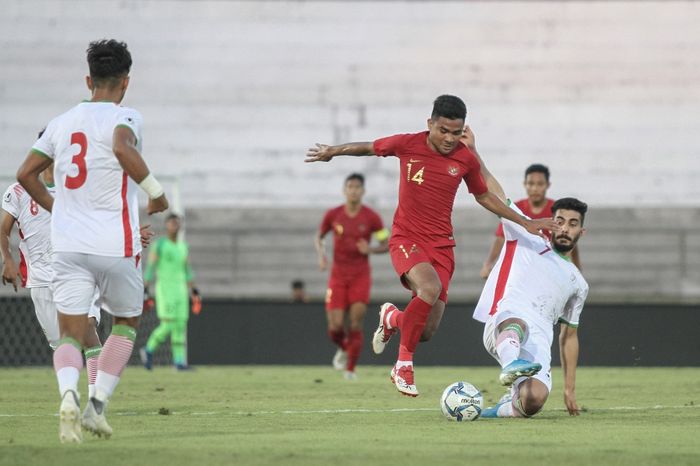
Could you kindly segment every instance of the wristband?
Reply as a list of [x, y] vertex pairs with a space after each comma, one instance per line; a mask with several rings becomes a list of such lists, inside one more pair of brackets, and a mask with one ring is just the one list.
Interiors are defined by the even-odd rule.
[[152, 174], [148, 173], [150, 174], [139, 183], [140, 188], [145, 192], [146, 192], [150, 199], [155, 199], [161, 197], [164, 193], [163, 187], [161, 185]]

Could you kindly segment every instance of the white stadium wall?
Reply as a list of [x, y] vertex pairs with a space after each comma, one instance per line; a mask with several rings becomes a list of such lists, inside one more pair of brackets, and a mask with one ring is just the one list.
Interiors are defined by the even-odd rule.
[[[577, 196], [591, 204], [590, 233], [582, 246], [584, 273], [591, 284], [592, 299], [700, 301], [700, 52], [700, 2], [316, 2], [3, 0], [0, 16], [0, 177], [11, 178], [40, 128], [55, 115], [87, 97], [85, 51], [89, 40], [115, 37], [128, 43], [134, 57], [131, 85], [124, 104], [137, 108], [144, 115], [144, 154], [156, 175], [179, 178], [180, 199], [188, 210], [187, 233], [203, 291], [211, 296], [285, 297], [290, 278], [305, 278], [313, 296], [323, 296], [324, 275], [316, 271], [311, 237], [324, 209], [341, 202], [341, 182], [351, 170], [367, 175], [367, 203], [382, 209], [387, 223], [396, 202], [398, 164], [393, 160], [347, 158], [327, 164], [303, 164], [305, 149], [316, 142], [334, 143], [423, 130], [435, 96], [448, 92], [465, 98], [481, 154], [510, 195], [521, 198], [523, 170], [532, 162], [546, 163], [552, 171], [551, 197]], [[479, 210], [463, 187], [457, 201], [458, 266], [450, 296], [454, 299], [473, 299], [479, 291], [478, 265], [487, 252], [495, 219]], [[386, 256], [375, 259], [375, 296], [404, 296]]]
[[[262, 206], [305, 206], [337, 193], [342, 177], [353, 169], [368, 173], [372, 203], [389, 208], [395, 203], [396, 163], [389, 160], [350, 160], [325, 166], [303, 165], [304, 150], [315, 142], [366, 140], [388, 134], [423, 130], [434, 96], [451, 92], [465, 99], [482, 154], [508, 191], [520, 195], [523, 168], [534, 161], [549, 165], [553, 173], [552, 196], [577, 195], [594, 205], [690, 205], [700, 197], [700, 27], [700, 2], [351, 2], [115, 1], [3, 0], [0, 15], [0, 139], [3, 143], [0, 167], [3, 174], [15, 170], [38, 130], [54, 115], [86, 97], [84, 50], [90, 40], [111, 36], [128, 42], [134, 58], [131, 87], [124, 103], [140, 110], [145, 117], [145, 154], [156, 173], [184, 175], [183, 192], [189, 205]], [[471, 205], [465, 191], [458, 203]]]

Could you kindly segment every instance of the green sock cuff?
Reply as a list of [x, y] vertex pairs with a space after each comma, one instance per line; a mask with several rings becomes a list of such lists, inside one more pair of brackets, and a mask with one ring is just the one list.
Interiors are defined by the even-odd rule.
[[81, 344], [75, 339], [71, 337], [64, 337], [60, 339], [56, 348], [64, 344], [69, 344], [73, 346], [82, 352], [83, 349]]
[[522, 328], [519, 324], [514, 323], [510, 323], [503, 328], [502, 332], [506, 331], [511, 330], [517, 333], [520, 342], [522, 342], [524, 338], [524, 332]]
[[136, 338], [136, 331], [134, 328], [127, 325], [113, 325], [111, 334], [114, 335], [123, 336], [127, 338], [131, 341], [134, 342]]
[[86, 359], [90, 359], [93, 358], [98, 357], [101, 352], [102, 347], [100, 346], [94, 346], [96, 347], [89, 348], [84, 350], [84, 354]]

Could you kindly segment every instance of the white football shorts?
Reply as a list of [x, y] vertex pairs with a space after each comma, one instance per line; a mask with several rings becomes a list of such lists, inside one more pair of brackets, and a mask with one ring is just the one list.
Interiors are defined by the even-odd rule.
[[[34, 287], [30, 288], [31, 300], [32, 298], [37, 319], [52, 349], [56, 349], [60, 336], [60, 332], [57, 315], [57, 310], [50, 287]], [[92, 305], [89, 311], [88, 316], [96, 319], [96, 325], [99, 325], [101, 316], [100, 308], [97, 304], [99, 293], [95, 287], [93, 295]]]
[[140, 257], [112, 257], [81, 253], [61, 252], [54, 252], [53, 259], [54, 276], [51, 285], [57, 309], [62, 313], [72, 315], [88, 314], [94, 302], [95, 286], [99, 293], [99, 303], [104, 310], [117, 317], [135, 317], [141, 315], [143, 306], [143, 282]]
[[[519, 358], [542, 364], [542, 369], [533, 377], [546, 385], [547, 389], [551, 392], [552, 385], [551, 374], [551, 348], [553, 336], [553, 329], [551, 326], [548, 331], [533, 319], [518, 313], [504, 310], [497, 313], [489, 317], [484, 327], [483, 340], [484, 347], [494, 359], [501, 363], [496, 351], [497, 329], [501, 322], [511, 318], [516, 318], [524, 321], [528, 328], [524, 340], [521, 345]], [[521, 379], [519, 379], [513, 384], [516, 386], [520, 383]]]

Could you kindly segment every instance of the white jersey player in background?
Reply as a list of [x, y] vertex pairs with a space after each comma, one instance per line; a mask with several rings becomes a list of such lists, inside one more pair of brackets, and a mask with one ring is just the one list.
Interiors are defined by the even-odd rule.
[[[59, 437], [62, 442], [82, 442], [79, 400], [77, 387], [88, 325], [88, 315], [94, 286], [98, 287], [104, 309], [114, 317], [111, 335], [107, 338], [99, 358], [94, 397], [90, 397], [82, 417], [82, 426], [100, 436], [110, 437], [112, 430], [105, 419], [105, 408], [131, 355], [143, 301], [137, 187], [141, 187], [149, 195], [148, 214], [164, 211], [169, 207], [162, 188], [152, 175], [140, 154], [142, 117], [136, 110], [119, 106], [128, 87], [131, 56], [125, 43], [112, 40], [91, 42], [86, 53], [90, 75], [85, 79], [93, 97], [50, 121], [44, 134], [35, 144], [17, 173], [18, 180], [34, 200], [51, 213], [51, 238], [54, 251], [52, 288], [57, 309], [61, 338], [53, 359], [61, 398], [59, 429]], [[56, 185], [55, 202], [38, 175], [53, 162]]]
[[[510, 393], [505, 395], [495, 407], [484, 409], [481, 417], [531, 417], [541, 410], [551, 390], [551, 351], [554, 325], [561, 324], [559, 340], [564, 381], [564, 401], [569, 414], [576, 416], [579, 412], [575, 394], [575, 376], [579, 348], [577, 328], [589, 287], [577, 267], [572, 262], [570, 254], [585, 231], [583, 224], [588, 205], [574, 198], [561, 198], [552, 207], [553, 218], [561, 230], [552, 233], [551, 242], [529, 233], [515, 223], [502, 219], [506, 243], [495, 266], [489, 275], [474, 313], [474, 319], [485, 323], [483, 338], [485, 348], [501, 365], [500, 383], [511, 387]], [[513, 209], [521, 213], [515, 205], [511, 204]]]
[[[51, 348], [56, 349], [60, 337], [57, 314], [50, 286], [53, 274], [51, 238], [50, 234], [51, 214], [40, 206], [30, 197], [19, 183], [13, 183], [4, 193], [2, 201], [2, 216], [0, 222], [0, 251], [3, 259], [2, 284], [11, 283], [16, 291], [18, 284], [29, 289], [37, 318]], [[99, 296], [95, 289], [93, 304], [89, 312], [90, 329], [86, 338], [92, 353], [98, 353], [101, 346], [96, 330], [100, 317], [100, 310], [96, 302]], [[20, 264], [19, 268], [14, 261], [9, 246], [9, 237], [16, 222], [19, 235]], [[53, 183], [53, 164], [41, 173], [48, 192], [52, 195], [55, 191]]]

